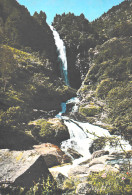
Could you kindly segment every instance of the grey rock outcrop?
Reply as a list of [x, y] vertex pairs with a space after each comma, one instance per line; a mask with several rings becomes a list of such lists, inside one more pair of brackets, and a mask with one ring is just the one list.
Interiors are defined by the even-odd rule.
[[39, 179], [45, 178], [50, 174], [49, 172], [46, 164], [43, 157], [37, 153], [33, 150], [23, 151], [11, 151], [7, 149], [3, 149], [1, 150], [0, 151], [0, 189], [3, 184], [11, 184], [14, 186], [19, 186], [29, 188], [32, 186], [33, 186], [34, 182], [38, 182]]

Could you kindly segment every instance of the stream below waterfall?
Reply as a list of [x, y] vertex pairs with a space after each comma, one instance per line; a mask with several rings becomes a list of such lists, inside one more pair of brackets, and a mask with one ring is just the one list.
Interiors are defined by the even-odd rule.
[[[68, 174], [69, 169], [73, 168], [86, 160], [90, 159], [92, 154], [91, 154], [89, 150], [94, 140], [101, 137], [111, 138], [118, 139], [118, 145], [111, 145], [110, 142], [106, 142], [108, 143], [104, 146], [103, 150], [108, 151], [109, 151], [109, 155], [115, 152], [121, 153], [120, 152], [131, 150], [132, 148], [129, 143], [128, 141], [122, 139], [121, 136], [110, 135], [109, 131], [98, 126], [90, 124], [87, 122], [81, 122], [73, 120], [66, 116], [63, 116], [63, 115], [66, 111], [66, 103], [63, 103], [62, 106], [62, 111], [55, 117], [62, 119], [67, 127], [70, 135], [70, 139], [66, 140], [61, 143], [61, 150], [65, 152], [67, 155], [71, 156], [69, 152], [68, 153], [68, 149], [72, 149], [77, 152], [83, 156], [77, 159], [73, 159], [72, 164], [73, 165], [64, 165], [66, 166], [52, 168], [52, 170], [61, 172], [63, 174], [67, 176], [68, 176], [67, 172]], [[75, 106], [74, 104], [73, 108], [78, 106], [77, 105], [79, 102], [78, 98], [72, 98], [72, 99], [67, 101], [67, 102], [71, 101], [75, 103]], [[112, 164], [112, 163], [118, 164], [117, 159], [115, 163], [114, 160], [110, 163]], [[74, 109], [72, 109], [72, 112], [74, 112]], [[121, 159], [118, 160], [121, 161]]]
[[[61, 103], [62, 110], [56, 115], [56, 117], [62, 119], [67, 127], [71, 138], [61, 143], [61, 148], [66, 154], [71, 155], [68, 151], [69, 148], [73, 149], [73, 150], [78, 152], [81, 156], [81, 157], [77, 159], [73, 159], [72, 163], [71, 165], [67, 165], [60, 167], [51, 168], [52, 170], [61, 172], [63, 174], [67, 176], [68, 170], [71, 168], [76, 166], [82, 162], [86, 160], [91, 158], [90, 147], [95, 139], [102, 137], [107, 137], [111, 138], [118, 139], [118, 145], [111, 145], [110, 142], [107, 142], [103, 149], [109, 151], [110, 155], [114, 152], [122, 152], [123, 150], [127, 151], [132, 149], [128, 142], [129, 141], [122, 140], [120, 136], [114, 136], [110, 135], [109, 131], [98, 126], [93, 125], [88, 123], [89, 122], [82, 122], [76, 121], [64, 115], [66, 112], [66, 105], [69, 103], [74, 103], [72, 110], [73, 113], [78, 111], [79, 98], [75, 97], [69, 100], [65, 103]], [[66, 50], [63, 40], [60, 37], [58, 33], [54, 28], [54, 27], [50, 26], [51, 30], [52, 30], [55, 41], [56, 46], [57, 48], [59, 61], [60, 63], [61, 75], [64, 80], [66, 85], [69, 85], [67, 69], [67, 65]], [[116, 162], [113, 163], [117, 163], [117, 160]]]

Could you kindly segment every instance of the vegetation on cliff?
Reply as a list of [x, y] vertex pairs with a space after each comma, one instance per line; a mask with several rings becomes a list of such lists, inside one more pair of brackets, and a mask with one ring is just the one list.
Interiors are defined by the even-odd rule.
[[[97, 47], [92, 51], [94, 56], [92, 62], [90, 69], [88, 73], [80, 90], [80, 93], [85, 100], [85, 105], [90, 104], [92, 101], [95, 105], [102, 106], [102, 114], [104, 111], [105, 115], [104, 116], [100, 115], [98, 119], [105, 123], [111, 124], [117, 129], [119, 133], [126, 136], [129, 138], [132, 132], [131, 129], [131, 109], [132, 105], [131, 98], [131, 75], [132, 71], [131, 66], [132, 61], [131, 54], [131, 47], [132, 41], [131, 37], [124, 37], [120, 38], [113, 38], [109, 40], [102, 45]], [[84, 102], [80, 108], [80, 113], [84, 114], [83, 113], [82, 107]], [[92, 92], [90, 96], [90, 91]], [[95, 53], [96, 50], [96, 55]]]
[[[5, 45], [1, 45], [0, 52], [1, 53], [0, 58], [1, 65], [0, 68], [0, 84], [1, 82], [0, 92], [1, 96], [0, 97], [0, 119], [1, 133], [3, 134], [5, 129], [9, 129], [15, 131], [26, 131], [30, 130], [28, 123], [29, 121], [41, 116], [47, 117], [49, 112], [54, 109], [54, 115], [60, 108], [60, 103], [67, 100], [75, 94], [75, 90], [71, 89], [64, 85], [62, 81], [55, 75], [53, 71], [49, 69], [50, 64], [48, 59], [40, 60], [35, 54], [27, 53], [11, 47]], [[6, 142], [5, 145], [9, 145]]]
[[32, 17], [27, 9], [23, 6], [19, 5], [19, 3], [15, 0], [0, 0], [0, 42], [7, 44], [11, 46], [19, 49], [23, 49], [26, 51], [32, 51], [30, 50], [40, 51], [42, 56], [49, 58], [52, 61], [57, 61], [57, 57], [56, 48], [54, 43], [54, 39], [52, 35], [52, 33], [45, 19], [41, 25], [39, 21], [39, 20], [45, 17], [41, 17], [46, 14], [43, 12], [39, 12], [41, 13], [36, 15], [35, 13], [34, 17]]

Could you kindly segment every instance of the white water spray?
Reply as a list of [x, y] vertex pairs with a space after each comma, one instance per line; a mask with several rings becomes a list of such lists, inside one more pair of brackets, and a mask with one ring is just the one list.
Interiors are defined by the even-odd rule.
[[59, 56], [58, 54], [59, 64], [60, 62], [61, 75], [64, 80], [66, 85], [69, 85], [68, 76], [67, 67], [67, 63], [66, 50], [63, 40], [61, 39], [58, 33], [54, 28], [53, 26], [50, 26], [51, 31], [52, 30], [55, 42], [57, 49]]

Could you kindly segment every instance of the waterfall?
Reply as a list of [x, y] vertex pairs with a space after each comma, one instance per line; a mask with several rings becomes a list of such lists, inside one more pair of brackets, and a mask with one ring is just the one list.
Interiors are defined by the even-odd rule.
[[52, 30], [54, 38], [58, 53], [58, 59], [61, 71], [61, 75], [64, 80], [66, 85], [69, 85], [68, 76], [67, 67], [67, 63], [66, 50], [63, 40], [61, 39], [58, 33], [54, 28], [53, 26], [50, 26], [51, 31]]
[[[61, 103], [62, 111], [57, 114], [56, 117], [62, 119], [67, 127], [69, 131], [70, 137], [71, 138], [61, 143], [61, 148], [66, 154], [70, 155], [68, 148], [69, 149], [70, 148], [76, 151], [82, 155], [79, 159], [73, 160], [73, 164], [71, 165], [67, 165], [62, 167], [52, 168], [53, 170], [58, 171], [59, 171], [65, 175], [67, 175], [67, 173], [70, 168], [75, 166], [87, 159], [91, 158], [90, 148], [94, 140], [100, 137], [112, 138], [112, 136], [115, 140], [117, 138], [120, 143], [117, 147], [117, 145], [111, 145], [109, 142], [105, 145], [104, 143], [104, 150], [108, 150], [110, 154], [114, 152], [122, 152], [122, 150], [131, 150], [131, 146], [129, 145], [128, 141], [122, 140], [120, 136], [115, 136], [110, 135], [109, 131], [100, 127], [90, 124], [87, 122], [82, 122], [76, 121], [65, 116], [62, 115], [66, 113], [66, 105], [69, 103], [74, 103], [73, 107], [72, 112], [77, 112], [78, 110], [79, 99], [75, 97], [69, 100], [65, 103]], [[62, 77], [64, 80], [66, 85], [69, 85], [67, 69], [66, 49], [63, 42], [58, 33], [53, 27], [54, 26], [50, 26], [51, 30], [52, 30], [58, 52], [58, 56], [61, 68], [61, 73]]]

